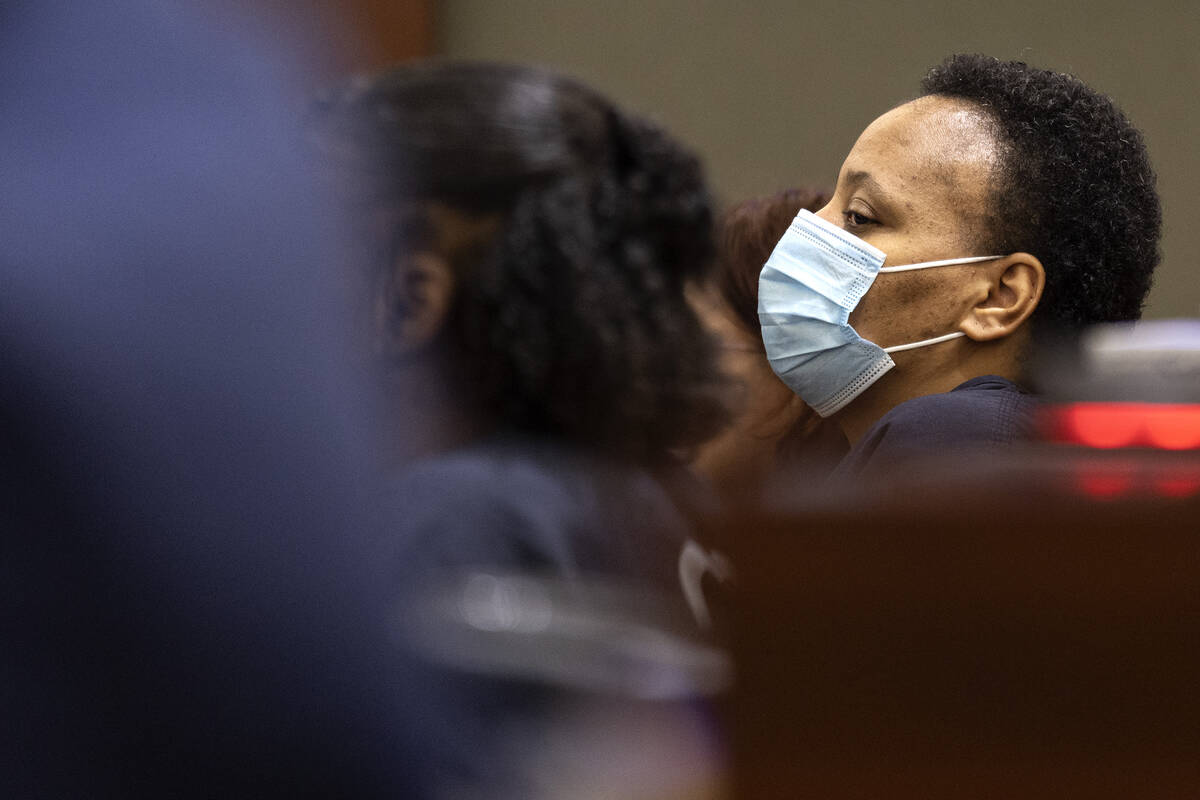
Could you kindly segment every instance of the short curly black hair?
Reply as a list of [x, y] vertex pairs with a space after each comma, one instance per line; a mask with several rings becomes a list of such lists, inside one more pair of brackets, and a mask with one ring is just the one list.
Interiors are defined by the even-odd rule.
[[654, 124], [624, 112], [578, 81], [533, 67], [475, 62], [430, 62], [406, 65], [350, 83], [319, 101], [314, 126], [328, 153], [363, 176], [379, 205], [438, 202], [457, 210], [497, 218], [496, 232], [451, 257], [458, 280], [444, 332], [448, 358], [464, 400], [489, 414], [501, 430], [554, 436], [641, 461], [662, 461], [711, 437], [725, 421], [724, 391], [714, 361], [714, 347], [684, 296], [685, 283], [705, 276], [714, 254], [711, 201], [698, 158]]
[[1033, 68], [1021, 62], [1003, 61], [988, 56], [955, 54], [928, 72], [921, 84], [922, 94], [962, 99], [975, 105], [989, 117], [1002, 151], [1002, 162], [991, 191], [990, 232], [980, 246], [991, 252], [1028, 252], [1040, 258], [1046, 269], [1046, 289], [1035, 319], [1046, 327], [1073, 330], [1092, 323], [1138, 319], [1160, 257], [1161, 210], [1155, 177], [1142, 136], [1110, 99], [1071, 75]]

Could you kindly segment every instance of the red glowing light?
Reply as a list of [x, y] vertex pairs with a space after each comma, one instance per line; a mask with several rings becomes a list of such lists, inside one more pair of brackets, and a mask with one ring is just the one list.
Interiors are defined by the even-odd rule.
[[1200, 409], [1194, 406], [1172, 405], [1164, 405], [1148, 408], [1145, 418], [1147, 438], [1150, 444], [1159, 448], [1175, 450], [1200, 447]]
[[1126, 405], [1077, 404], [1065, 410], [1067, 425], [1075, 440], [1087, 446], [1107, 449], [1133, 445], [1139, 435], [1143, 420]]
[[1110, 403], [1076, 403], [1046, 410], [1044, 432], [1051, 440], [1073, 443], [1093, 448], [1108, 449], [1127, 447], [1146, 447], [1171, 450], [1200, 449], [1200, 404]]

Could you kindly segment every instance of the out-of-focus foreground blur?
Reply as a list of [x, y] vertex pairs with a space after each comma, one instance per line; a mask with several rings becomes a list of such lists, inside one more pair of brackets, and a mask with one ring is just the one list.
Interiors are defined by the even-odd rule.
[[[0, 382], [7, 441], [1, 471], [5, 653], [0, 658], [4, 796], [292, 796], [435, 797], [658, 798], [1193, 796], [1200, 785], [1200, 323], [1200, 289], [1187, 254], [1200, 250], [1200, 182], [1186, 137], [1200, 110], [1188, 93], [1200, 76], [1193, 17], [1182, 3], [1045, 9], [1040, 17], [1009, 1], [904, 9], [894, 4], [587, 3], [369, 0], [192, 4], [131, 0], [82, 14], [67, 3], [7, 3], [0, 13], [0, 110], [0, 160], [8, 194], [0, 215]], [[978, 50], [1075, 71], [1115, 96], [1146, 129], [1166, 204], [1166, 255], [1149, 309], [1151, 323], [1095, 329], [1034, 363], [1041, 400], [1036, 438], [999, 456], [948, 455], [870, 487], [829, 487], [803, 476], [765, 507], [672, 506], [692, 488], [554, 450], [545, 460], [450, 461], [420, 492], [458, 469], [481, 488], [546, 499], [518, 523], [579, 513], [606, 533], [697, 527], [677, 564], [683, 592], [662, 592], [615, 577], [468, 563], [434, 576], [411, 565], [401, 592], [380, 576], [374, 491], [384, 427], [345, 280], [349, 227], [317, 178], [299, 127], [312, 93], [353, 73], [430, 55], [544, 63], [591, 82], [618, 103], [659, 119], [702, 154], [726, 197], [757, 195], [789, 184], [829, 184], [855, 133], [880, 110], [910, 97], [923, 70], [952, 51]], [[486, 780], [470, 786], [422, 759], [444, 747], [474, 757]], [[418, 497], [455, 524], [480, 509], [441, 504], [435, 490]], [[528, 792], [490, 783], [493, 762]], [[649, 269], [644, 285], [683, 289]]]

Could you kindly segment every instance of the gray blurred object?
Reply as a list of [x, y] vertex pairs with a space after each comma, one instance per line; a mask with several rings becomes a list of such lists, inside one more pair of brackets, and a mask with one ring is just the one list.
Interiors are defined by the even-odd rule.
[[1047, 399], [1053, 402], [1071, 401], [1116, 402], [1200, 403], [1200, 319], [1176, 319], [1096, 326], [1085, 332], [1078, 340], [1060, 346], [1038, 361], [1035, 368], [1036, 383]]
[[477, 571], [452, 573], [428, 587], [425, 602], [406, 608], [400, 619], [402, 637], [429, 657], [453, 669], [536, 681], [573, 690], [591, 691], [648, 700], [672, 700], [713, 696], [728, 687], [731, 677], [728, 658], [719, 648], [700, 639], [688, 608], [679, 599], [633, 583], [622, 584], [609, 579], [570, 579]]
[[678, 596], [602, 576], [567, 578], [479, 569], [447, 571], [425, 582], [396, 617], [396, 632], [403, 645], [444, 672], [488, 682], [497, 697], [531, 688], [543, 699], [540, 714], [511, 714], [496, 720], [501, 755], [517, 791], [498, 781], [485, 786], [444, 783], [435, 796], [450, 798], [636, 798], [723, 798], [723, 755], [710, 705], [711, 698], [727, 689], [733, 676], [727, 653], [699, 637], [690, 610]]

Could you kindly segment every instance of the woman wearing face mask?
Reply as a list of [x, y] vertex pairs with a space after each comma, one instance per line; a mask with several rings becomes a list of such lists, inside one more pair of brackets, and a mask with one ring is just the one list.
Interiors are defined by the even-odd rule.
[[[684, 285], [703, 278], [713, 251], [709, 197], [697, 158], [654, 125], [626, 114], [584, 85], [538, 69], [491, 64], [435, 63], [403, 67], [350, 84], [322, 101], [314, 122], [327, 159], [361, 196], [360, 218], [374, 230], [370, 322], [394, 423], [386, 495], [385, 565], [396, 574], [406, 618], [421, 604], [419, 591], [436, 577], [474, 571], [503, 576], [517, 573], [560, 581], [594, 577], [679, 592], [679, 558], [689, 529], [671, 486], [682, 470], [678, 456], [710, 437], [725, 420], [723, 393], [709, 340], [684, 296]], [[411, 744], [432, 796], [530, 797], [536, 795], [522, 770], [520, 741], [544, 722], [545, 695], [528, 686], [412, 668], [404, 703], [417, 734]], [[502, 653], [500, 671], [538, 658], [527, 648]], [[480, 600], [481, 613], [495, 611], [495, 591]], [[559, 669], [548, 661], [534, 670]]]
[[800, 209], [815, 211], [828, 203], [829, 193], [807, 189], [790, 189], [771, 195], [744, 201], [730, 208], [721, 220], [717, 240], [717, 267], [711, 282], [691, 290], [692, 303], [719, 344], [721, 371], [730, 379], [734, 417], [728, 427], [697, 450], [692, 466], [709, 480], [728, 504], [755, 503], [780, 474], [812, 477], [830, 470], [847, 450], [845, 440], [834, 426], [824, 423], [772, 370], [763, 344], [758, 315], [758, 287], [760, 270]]
[[831, 202], [817, 212], [798, 215], [764, 267], [760, 283], [760, 314], [767, 351], [777, 374], [818, 413], [836, 422], [853, 446], [833, 476], [853, 483], [909, 477], [955, 456], [982, 460], [1028, 436], [1037, 401], [1027, 392], [1025, 367], [1037, 350], [1058, 335], [1074, 335], [1092, 323], [1137, 320], [1159, 258], [1161, 210], [1144, 138], [1109, 98], [1070, 75], [974, 54], [959, 54], [930, 69], [922, 83], [922, 95], [881, 115], [863, 131], [845, 158]]

